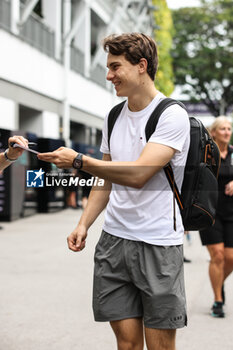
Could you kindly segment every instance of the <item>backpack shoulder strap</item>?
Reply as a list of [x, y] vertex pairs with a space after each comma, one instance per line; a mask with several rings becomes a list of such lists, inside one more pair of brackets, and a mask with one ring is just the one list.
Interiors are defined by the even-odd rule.
[[176, 104], [180, 105], [180, 106], [186, 110], [186, 108], [182, 102], [169, 98], [165, 98], [160, 102], [152, 113], [148, 120], [145, 128], [146, 140], [147, 142], [155, 130], [160, 117], [163, 112], [169, 107]]
[[121, 112], [126, 101], [124, 101], [120, 103], [113, 107], [109, 113], [108, 118], [108, 140], [109, 150], [110, 148], [110, 140], [113, 128], [117, 119]]
[[[147, 122], [145, 130], [146, 138], [147, 143], [150, 137], [154, 132], [156, 128], [157, 124], [162, 113], [169, 107], [176, 104], [180, 105], [180, 106], [186, 110], [186, 107], [179, 101], [169, 98], [164, 98], [158, 105], [152, 113]], [[165, 173], [170, 186], [173, 193], [173, 217], [174, 229], [176, 232], [176, 219], [175, 200], [176, 200], [181, 211], [183, 208], [180, 193], [179, 194], [178, 188], [176, 184], [173, 171], [171, 166], [169, 162], [164, 168]]]

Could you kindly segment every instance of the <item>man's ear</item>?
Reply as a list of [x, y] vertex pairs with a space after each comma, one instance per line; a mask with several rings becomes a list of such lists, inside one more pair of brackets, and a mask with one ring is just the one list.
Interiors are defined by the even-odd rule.
[[147, 72], [147, 68], [148, 64], [147, 60], [145, 58], [141, 58], [138, 65], [139, 65], [139, 73], [141, 73], [141, 74], [145, 72]]

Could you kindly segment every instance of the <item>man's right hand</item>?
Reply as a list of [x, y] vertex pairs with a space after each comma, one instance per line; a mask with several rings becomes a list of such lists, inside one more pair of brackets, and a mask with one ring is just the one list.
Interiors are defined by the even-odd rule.
[[87, 235], [87, 231], [86, 227], [82, 225], [78, 225], [72, 233], [67, 237], [67, 241], [69, 249], [76, 252], [82, 251], [85, 247], [86, 239]]

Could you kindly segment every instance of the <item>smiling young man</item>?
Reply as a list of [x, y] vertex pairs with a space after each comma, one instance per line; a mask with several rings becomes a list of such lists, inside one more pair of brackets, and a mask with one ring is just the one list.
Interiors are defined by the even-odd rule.
[[78, 252], [85, 247], [88, 229], [106, 206], [105, 219], [102, 235], [96, 247], [93, 295], [93, 308], [96, 321], [109, 321], [116, 336], [118, 349], [143, 350], [144, 332], [148, 350], [174, 350], [176, 329], [186, 326], [186, 312], [183, 267], [183, 253], [182, 248], [184, 231], [180, 214], [176, 202], [177, 227], [174, 231], [173, 220], [173, 195], [163, 168], [169, 161], [173, 169], [177, 185], [181, 188], [184, 167], [188, 152], [190, 127], [187, 113], [177, 104], [166, 109], [161, 116], [155, 131], [146, 143], [145, 126], [154, 109], [165, 96], [155, 89], [154, 81], [158, 62], [156, 45], [153, 39], [139, 32], [130, 34], [112, 35], [104, 40], [104, 48], [108, 53], [107, 64], [108, 70], [107, 79], [113, 83], [117, 95], [127, 97], [126, 102], [114, 126], [109, 145], [108, 140], [108, 115], [105, 119], [101, 148], [103, 155], [103, 161], [88, 157], [67, 148], [61, 148], [51, 153], [38, 155], [40, 159], [52, 162], [63, 168], [74, 166], [106, 180], [103, 190], [93, 188], [87, 206], [77, 226], [68, 238], [68, 245], [71, 250]]

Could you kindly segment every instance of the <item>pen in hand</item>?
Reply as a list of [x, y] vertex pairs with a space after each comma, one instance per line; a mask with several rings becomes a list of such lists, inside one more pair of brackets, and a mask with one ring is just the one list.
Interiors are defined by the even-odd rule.
[[[12, 142], [11, 141], [10, 146], [14, 148], [18, 147], [18, 144], [14, 142]], [[37, 145], [37, 143], [33, 142], [28, 142], [29, 147], [30, 146]]]

